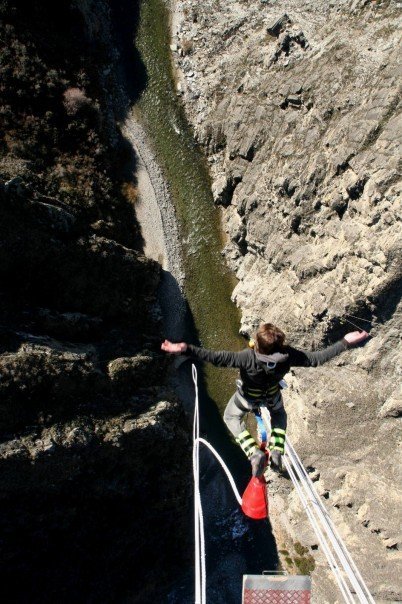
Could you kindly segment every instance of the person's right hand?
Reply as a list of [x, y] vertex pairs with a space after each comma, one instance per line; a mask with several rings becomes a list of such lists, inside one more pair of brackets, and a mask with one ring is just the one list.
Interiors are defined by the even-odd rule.
[[187, 344], [184, 342], [177, 343], [173, 343], [167, 340], [163, 340], [165, 341], [161, 344], [161, 349], [165, 351], [166, 352], [174, 354], [180, 354], [186, 351], [187, 349]]

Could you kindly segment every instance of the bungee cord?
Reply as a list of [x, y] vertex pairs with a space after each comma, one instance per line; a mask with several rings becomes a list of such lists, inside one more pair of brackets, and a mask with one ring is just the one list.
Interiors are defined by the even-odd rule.
[[373, 321], [356, 316], [352, 314], [346, 313], [345, 312], [346, 316], [354, 318], [360, 321], [365, 322], [371, 324], [373, 323]]
[[205, 545], [204, 522], [201, 498], [199, 486], [199, 444], [202, 443], [213, 453], [227, 475], [237, 501], [241, 505], [242, 499], [235, 484], [233, 477], [223, 459], [212, 446], [209, 442], [199, 436], [199, 401], [197, 375], [196, 367], [192, 364], [192, 375], [195, 388], [195, 400], [193, 430], [193, 465], [194, 487], [194, 523], [195, 545], [195, 604], [206, 604], [206, 566]]
[[331, 550], [328, 545], [322, 532], [318, 526], [316, 525], [313, 513], [300, 485], [289, 461], [285, 456], [284, 461], [285, 467], [292, 481], [304, 509], [317, 537], [319, 543], [327, 559], [329, 566], [333, 573], [343, 596], [345, 602], [349, 604], [354, 604], [354, 600]]
[[195, 604], [206, 604], [206, 578], [205, 555], [205, 542], [204, 525], [201, 498], [199, 487], [199, 415], [197, 370], [192, 364], [192, 375], [195, 388], [195, 402], [193, 426], [193, 465], [194, 487], [194, 523], [195, 545]]

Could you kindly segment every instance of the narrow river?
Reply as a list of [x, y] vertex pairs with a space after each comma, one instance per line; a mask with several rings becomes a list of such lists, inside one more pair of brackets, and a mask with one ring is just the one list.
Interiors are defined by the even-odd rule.
[[[142, 3], [140, 23], [136, 43], [147, 72], [147, 86], [140, 99], [138, 106], [141, 118], [148, 132], [170, 188], [179, 222], [182, 239], [184, 267], [186, 276], [185, 290], [187, 299], [200, 342], [206, 347], [238, 350], [244, 347], [244, 340], [238, 335], [239, 313], [229, 297], [235, 283], [221, 256], [222, 240], [220, 228], [219, 211], [213, 204], [208, 171], [205, 159], [196, 145], [177, 98], [173, 81], [169, 45], [169, 15], [162, 0], [148, 0]], [[210, 395], [222, 409], [233, 387], [233, 372], [206, 367], [206, 381]]]
[[[135, 43], [144, 70], [146, 83], [135, 109], [136, 117], [145, 129], [169, 187], [179, 224], [185, 274], [185, 294], [188, 305], [187, 337], [209, 348], [239, 350], [245, 346], [245, 341], [238, 334], [239, 312], [229, 298], [234, 285], [234, 279], [224, 262], [221, 253], [223, 242], [220, 224], [219, 210], [213, 204], [208, 170], [205, 158], [195, 142], [175, 90], [170, 53], [169, 13], [163, 0], [144, 0], [141, 4], [140, 14]], [[223, 473], [208, 453], [202, 452], [202, 496], [206, 509], [208, 600], [211, 604], [238, 604], [241, 600], [242, 573], [260, 573], [274, 568], [277, 561], [276, 547], [269, 522], [248, 520], [240, 512]], [[218, 450], [230, 467], [240, 490], [244, 489], [249, 478], [249, 465], [240, 450], [229, 437], [221, 417], [224, 407], [234, 388], [235, 371], [206, 366], [200, 375], [201, 387], [201, 427], [206, 437]], [[183, 575], [172, 589], [167, 601], [180, 604], [192, 601], [193, 569], [183, 569]]]

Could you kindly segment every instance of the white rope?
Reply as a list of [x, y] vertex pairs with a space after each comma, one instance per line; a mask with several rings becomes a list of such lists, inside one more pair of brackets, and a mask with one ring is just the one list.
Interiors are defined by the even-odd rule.
[[235, 496], [240, 506], [241, 506], [242, 502], [242, 498], [240, 495], [233, 478], [227, 466], [221, 457], [208, 441], [202, 438], [198, 438], [198, 441], [202, 443], [208, 447], [212, 452], [221, 465], [225, 472], [228, 478], [233, 490]]
[[195, 387], [195, 402], [193, 426], [193, 465], [194, 487], [194, 523], [195, 545], [195, 604], [206, 604], [206, 583], [205, 560], [205, 541], [203, 517], [201, 498], [199, 488], [199, 416], [198, 393], [197, 372], [195, 366], [192, 364], [192, 375]]
[[358, 569], [344, 543], [341, 537], [337, 531], [326, 509], [321, 500], [317, 495], [315, 488], [302, 463], [291, 443], [289, 443], [293, 455], [300, 469], [307, 487], [312, 496], [317, 503], [320, 510], [320, 517], [327, 528], [327, 532], [330, 537], [332, 542], [341, 562], [344, 567], [355, 590], [362, 603], [370, 602], [371, 604], [375, 604], [374, 600], [371, 595]]
[[197, 371], [194, 365], [192, 365], [192, 375], [195, 387], [195, 402], [193, 428], [193, 465], [194, 487], [194, 522], [195, 544], [195, 604], [206, 604], [206, 574], [205, 543], [204, 526], [202, 506], [199, 484], [199, 444], [201, 443], [208, 447], [217, 459], [224, 470], [228, 478], [239, 505], [242, 503], [242, 499], [235, 484], [234, 480], [227, 466], [221, 457], [209, 442], [199, 436], [199, 403], [197, 377]]
[[[287, 454], [284, 458], [285, 466], [304, 505], [313, 528], [320, 542], [325, 541], [326, 545], [323, 550], [334, 573], [346, 602], [355, 602], [354, 597], [344, 578], [341, 574], [338, 564], [334, 561], [334, 557], [328, 546], [328, 540], [331, 545], [361, 604], [375, 604], [373, 599], [367, 587], [347, 549], [317, 493], [311, 480], [306, 471], [289, 438], [287, 436]], [[327, 534], [324, 537], [323, 531]]]
[[325, 554], [330, 568], [334, 574], [342, 594], [346, 603], [354, 603], [352, 595], [343, 577], [332, 553], [320, 529], [316, 524], [312, 511], [310, 509], [307, 501], [294, 473], [289, 461], [285, 455], [284, 459], [284, 463], [287, 470], [301, 501], [323, 551]]
[[[353, 559], [349, 553], [342, 539], [336, 530], [331, 518], [321, 500], [318, 497], [318, 503], [324, 514], [327, 522], [336, 540], [343, 551], [343, 553], [349, 565], [358, 579], [360, 586], [364, 591], [366, 596], [371, 603], [371, 604], [375, 604], [374, 600], [371, 595]], [[313, 484], [300, 459], [292, 445], [291, 445], [293, 453], [295, 456], [304, 474], [310, 489], [315, 494], [315, 490]]]

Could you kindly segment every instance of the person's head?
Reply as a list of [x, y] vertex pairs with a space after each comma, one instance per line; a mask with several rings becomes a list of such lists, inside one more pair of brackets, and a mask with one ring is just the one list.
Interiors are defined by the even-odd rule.
[[285, 335], [282, 330], [270, 323], [264, 323], [259, 326], [255, 337], [256, 351], [262, 354], [271, 354], [275, 352], [281, 352], [285, 344]]

